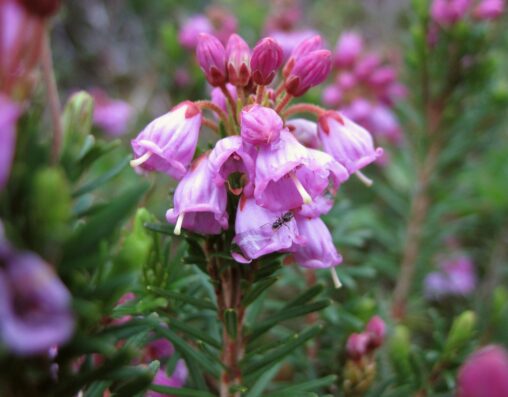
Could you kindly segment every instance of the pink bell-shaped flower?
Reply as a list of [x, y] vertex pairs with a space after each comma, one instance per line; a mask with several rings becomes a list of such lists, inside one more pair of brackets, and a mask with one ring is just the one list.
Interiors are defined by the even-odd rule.
[[174, 194], [174, 208], [169, 209], [166, 214], [166, 218], [169, 223], [175, 224], [174, 234], [180, 234], [182, 227], [193, 232], [203, 234], [218, 234], [228, 227], [228, 215], [226, 211], [227, 197], [227, 193], [224, 186], [218, 186], [214, 181], [214, 176], [210, 169], [208, 158], [204, 155], [194, 162], [190, 170], [179, 183]]
[[346, 169], [326, 153], [316, 150], [307, 148], [298, 142], [289, 131], [283, 130], [280, 136], [280, 140], [276, 145], [260, 147], [257, 158], [254, 196], [258, 205], [274, 211], [287, 211], [312, 202], [312, 198], [319, 196], [326, 190], [331, 180], [335, 189], [349, 177]]
[[135, 158], [130, 165], [146, 171], [155, 171], [165, 173], [176, 179], [181, 179], [187, 171], [187, 167], [193, 158], [197, 145], [202, 118], [201, 110], [193, 103], [189, 101], [185, 101], [175, 107], [169, 112], [153, 121], [131, 142]]
[[288, 212], [282, 213], [275, 211], [268, 210], [257, 205], [254, 199], [242, 198], [237, 210], [235, 225], [235, 235], [233, 242], [241, 249], [241, 253], [232, 253], [235, 260], [241, 263], [249, 263], [253, 260], [267, 254], [286, 250], [301, 241], [298, 231], [292, 212]]
[[297, 214], [296, 219], [297, 225], [300, 235], [304, 240], [303, 244], [298, 245], [293, 252], [293, 256], [296, 262], [302, 267], [316, 269], [328, 268], [336, 266], [342, 262], [342, 257], [337, 251], [333, 242], [330, 232], [325, 224], [319, 217], [313, 218], [308, 218]]
[[318, 132], [325, 151], [331, 155], [348, 170], [350, 174], [354, 173], [373, 162], [382, 155], [383, 151], [381, 148], [375, 148], [373, 140], [369, 132], [346, 117], [336, 112], [327, 112], [319, 118], [318, 127]]
[[236, 173], [243, 174], [247, 180], [243, 188], [243, 192], [248, 196], [252, 195], [255, 169], [255, 160], [251, 155], [255, 155], [255, 151], [250, 152], [244, 148], [241, 136], [229, 136], [218, 141], [209, 156], [208, 163], [214, 182], [219, 186], [223, 186], [231, 174]]

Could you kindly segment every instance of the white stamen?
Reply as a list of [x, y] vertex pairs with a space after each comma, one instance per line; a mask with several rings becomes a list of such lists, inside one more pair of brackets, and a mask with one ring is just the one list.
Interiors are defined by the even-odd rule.
[[312, 199], [311, 197], [302, 184], [298, 179], [294, 173], [290, 173], [290, 176], [295, 185], [303, 200], [304, 204], [310, 204], [312, 203]]
[[153, 153], [149, 151], [147, 151], [147, 152], [138, 158], [130, 161], [130, 166], [134, 168], [144, 163], [151, 157]]
[[184, 212], [181, 212], [178, 217], [176, 223], [174, 230], [174, 234], [176, 235], [180, 235], [181, 234], [181, 230], [184, 218]]
[[342, 284], [337, 274], [336, 269], [337, 268], [333, 267], [331, 268], [330, 268], [332, 280], [334, 285], [336, 289], [338, 289], [342, 287]]
[[368, 187], [371, 187], [373, 183], [373, 181], [360, 171], [356, 171], [355, 174], [359, 180], [363, 183]]

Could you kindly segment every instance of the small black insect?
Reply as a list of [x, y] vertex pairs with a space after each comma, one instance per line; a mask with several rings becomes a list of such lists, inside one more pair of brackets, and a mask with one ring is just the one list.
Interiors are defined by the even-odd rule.
[[294, 214], [290, 211], [288, 211], [278, 218], [272, 223], [272, 229], [275, 230], [279, 229], [281, 227], [292, 220], [294, 216]]

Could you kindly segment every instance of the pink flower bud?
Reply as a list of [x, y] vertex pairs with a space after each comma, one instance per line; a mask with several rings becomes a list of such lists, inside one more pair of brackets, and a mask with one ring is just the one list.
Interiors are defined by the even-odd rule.
[[382, 318], [378, 316], [375, 316], [370, 319], [365, 328], [365, 330], [368, 334], [370, 338], [369, 344], [369, 348], [375, 349], [381, 346], [384, 340], [386, 333], [386, 325]]
[[363, 41], [361, 37], [357, 34], [353, 32], [346, 32], [341, 35], [338, 41], [335, 51], [335, 57], [334, 62], [337, 67], [342, 68], [351, 67], [356, 61], [363, 50]]
[[381, 63], [381, 60], [378, 55], [374, 54], [368, 54], [359, 61], [355, 67], [354, 72], [358, 79], [367, 79]]
[[199, 35], [202, 33], [213, 33], [213, 26], [207, 17], [201, 14], [197, 14], [192, 16], [184, 22], [180, 29], [179, 33], [178, 38], [179, 43], [185, 48], [193, 50], [196, 48], [199, 40]]
[[285, 87], [288, 94], [296, 97], [301, 96], [304, 94], [311, 88], [322, 83], [327, 77], [331, 69], [331, 52], [327, 50], [317, 50], [300, 58], [296, 61], [295, 65], [285, 82]]
[[349, 337], [346, 343], [346, 353], [348, 357], [353, 360], [358, 360], [367, 353], [367, 347], [370, 339], [368, 334], [364, 333], [352, 333]]
[[280, 45], [272, 38], [268, 37], [263, 39], [254, 47], [250, 64], [252, 72], [252, 78], [255, 83], [259, 85], [267, 85], [271, 83], [275, 76], [283, 61], [283, 51]]
[[434, 21], [440, 24], [447, 25], [455, 24], [463, 18], [464, 18], [469, 8], [471, 0], [434, 0], [431, 6], [431, 15]]
[[238, 34], [232, 34], [229, 39], [226, 46], [227, 60], [227, 66], [229, 82], [235, 86], [245, 87], [249, 82], [251, 72], [250, 69], [250, 50], [248, 45]]
[[283, 128], [283, 122], [280, 117], [273, 109], [257, 105], [255, 105], [244, 108], [241, 113], [241, 135], [244, 141], [254, 145], [263, 145], [279, 141], [280, 133]]
[[482, 0], [476, 7], [473, 12], [473, 16], [478, 20], [492, 20], [496, 19], [501, 16], [504, 10], [505, 6], [505, 0]]
[[392, 83], [396, 81], [397, 74], [394, 68], [390, 66], [384, 66], [375, 70], [372, 74], [369, 79], [369, 83], [375, 88], [382, 88], [387, 86]]
[[492, 344], [473, 353], [462, 366], [459, 372], [457, 382], [457, 397], [504, 397], [508, 396], [508, 354], [504, 348]]
[[208, 81], [213, 86], [221, 86], [225, 84], [227, 80], [226, 59], [226, 52], [224, 47], [220, 41], [215, 37], [209, 34], [201, 33], [199, 37], [196, 53], [198, 62]]
[[312, 52], [323, 48], [322, 39], [320, 35], [315, 35], [300, 42], [293, 50], [289, 58], [284, 67], [283, 72], [283, 76], [287, 77], [293, 68], [296, 62], [299, 58]]

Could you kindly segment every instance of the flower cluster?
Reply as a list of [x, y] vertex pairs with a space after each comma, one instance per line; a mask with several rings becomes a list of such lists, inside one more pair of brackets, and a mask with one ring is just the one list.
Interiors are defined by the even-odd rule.
[[0, 229], [0, 342], [6, 345], [9, 350], [18, 355], [27, 355], [44, 353], [48, 352], [51, 347], [65, 343], [71, 337], [74, 327], [74, 321], [71, 309], [71, 297], [69, 292], [50, 267], [38, 256], [30, 252], [16, 250], [4, 239], [3, 230]]
[[[271, 36], [260, 40], [253, 49], [237, 34], [231, 35], [225, 48], [217, 37], [201, 33], [197, 48], [197, 60], [213, 90], [212, 101], [183, 102], [147, 125], [132, 142], [134, 158], [130, 164], [138, 170], [162, 172], [178, 180], [173, 205], [167, 212], [166, 219], [175, 226], [174, 233], [180, 235], [182, 228], [198, 234], [215, 235], [234, 228], [234, 245], [232, 255], [239, 263], [248, 263], [264, 255], [275, 252], [290, 252], [301, 266], [312, 268], [329, 268], [341, 263], [341, 257], [335, 249], [330, 232], [319, 217], [330, 210], [332, 197], [349, 176], [376, 160], [383, 150], [374, 147], [372, 138], [367, 131], [339, 112], [326, 110], [310, 104], [298, 104], [288, 107], [293, 97], [299, 97], [326, 79], [331, 69], [332, 53], [324, 48], [320, 36], [314, 36], [299, 43], [284, 65], [282, 47]], [[222, 124], [224, 135], [210, 151], [197, 155], [196, 150], [201, 129], [204, 124], [219, 134], [221, 130], [215, 120]], [[309, 112], [317, 117], [317, 122], [289, 117], [299, 112]], [[203, 115], [204, 108], [213, 111], [217, 119], [213, 120]], [[279, 85], [272, 89], [271, 84], [278, 79]]]
[[425, 295], [430, 299], [440, 299], [449, 296], [465, 296], [470, 294], [474, 291], [476, 284], [476, 277], [473, 263], [470, 257], [463, 255], [458, 255], [451, 258], [444, 259], [439, 263], [440, 270], [438, 271], [429, 273], [424, 280], [424, 285]]
[[504, 0], [482, 0], [478, 1], [464, 0], [433, 0], [431, 7], [431, 14], [433, 21], [440, 25], [449, 26], [453, 25], [466, 18], [470, 14], [475, 20], [493, 20], [499, 18], [502, 14], [506, 5]]
[[333, 83], [325, 88], [322, 95], [323, 103], [328, 106], [342, 109], [343, 113], [356, 122], [371, 131], [377, 138], [394, 143], [399, 143], [402, 138], [402, 132], [397, 118], [392, 109], [395, 102], [405, 96], [405, 89], [398, 80], [397, 72], [395, 67], [376, 53], [367, 51], [364, 47], [364, 43], [361, 36], [353, 32], [345, 32], [339, 38], [335, 50], [333, 61], [334, 68]]

